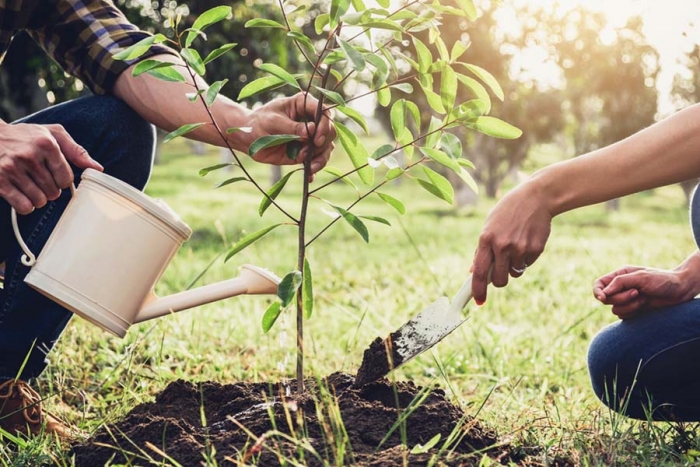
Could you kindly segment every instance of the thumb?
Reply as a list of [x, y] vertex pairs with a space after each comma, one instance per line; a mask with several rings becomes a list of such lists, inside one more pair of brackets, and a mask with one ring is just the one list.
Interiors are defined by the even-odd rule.
[[304, 141], [309, 140], [311, 135], [314, 133], [315, 125], [313, 122], [295, 122], [293, 128], [293, 134], [298, 136]]
[[57, 132], [52, 130], [52, 134], [59, 145], [61, 149], [61, 151], [69, 162], [81, 169], [85, 169], [90, 168], [101, 171], [104, 170], [103, 166], [96, 161], [88, 154], [87, 150], [74, 141], [70, 135], [61, 127]]

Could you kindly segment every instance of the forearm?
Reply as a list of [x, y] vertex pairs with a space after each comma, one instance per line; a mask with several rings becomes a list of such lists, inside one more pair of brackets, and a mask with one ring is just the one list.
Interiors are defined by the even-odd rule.
[[700, 105], [693, 105], [619, 142], [584, 155], [548, 167], [534, 174], [530, 181], [532, 186], [549, 204], [550, 214], [555, 215], [583, 206], [598, 203], [644, 190], [679, 182], [700, 176]]
[[680, 277], [683, 283], [686, 284], [689, 290], [689, 296], [695, 296], [700, 294], [700, 251], [697, 250], [692, 254], [678, 266], [674, 270]]
[[[188, 134], [187, 137], [220, 146], [224, 144], [220, 134], [211, 122], [211, 118], [201, 100], [192, 103], [185, 94], [209, 87], [198, 75], [194, 81], [185, 68], [181, 59], [171, 55], [160, 55], [152, 58], [162, 61], [167, 61], [183, 65], [177, 68], [186, 79], [185, 83], [167, 82], [146, 74], [132, 77], [132, 67], [123, 72], [119, 77], [113, 89], [114, 94], [128, 104], [145, 119], [161, 129], [172, 131], [185, 124], [206, 122], [207, 124]], [[220, 95], [211, 107], [213, 115], [225, 136], [227, 127], [237, 127], [246, 126], [251, 112], [242, 106], [223, 96]], [[237, 135], [234, 133], [227, 137], [234, 149], [246, 151], [250, 141], [243, 140], [244, 134]]]

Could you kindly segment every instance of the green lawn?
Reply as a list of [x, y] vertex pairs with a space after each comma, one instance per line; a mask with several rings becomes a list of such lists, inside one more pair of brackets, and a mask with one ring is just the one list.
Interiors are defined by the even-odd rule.
[[[396, 372], [397, 379], [412, 379], [421, 384], [439, 383], [460, 403], [503, 436], [546, 448], [552, 456], [563, 451], [584, 465], [693, 465], [693, 458], [673, 450], [674, 426], [626, 422], [608, 414], [590, 390], [586, 365], [587, 346], [596, 331], [617, 319], [591, 296], [593, 279], [625, 263], [673, 267], [694, 249], [682, 192], [677, 186], [623, 199], [621, 212], [609, 213], [600, 205], [556, 218], [548, 249], [539, 261], [506, 289], [491, 290], [488, 302], [480, 309], [470, 303], [471, 320], [430, 351]], [[383, 190], [406, 202], [408, 212], [403, 217], [374, 197], [355, 212], [385, 216], [394, 227], [371, 223], [369, 245], [346, 223], [338, 223], [312, 246], [308, 256], [313, 270], [317, 302], [314, 316], [306, 323], [308, 374], [325, 375], [335, 371], [356, 372], [363, 351], [375, 337], [386, 335], [443, 294], [453, 295], [466, 277], [481, 225], [493, 201], [482, 199], [477, 207], [455, 209], [407, 181]], [[52, 364], [40, 382], [43, 394], [61, 393], [47, 401], [48, 407], [89, 430], [125, 414], [137, 403], [148, 400], [175, 378], [226, 382], [272, 380], [294, 376], [294, 318], [290, 310], [267, 335], [261, 331], [261, 317], [271, 299], [265, 297], [238, 297], [135, 326], [122, 341], [77, 318], [72, 321], [51, 357]], [[251, 186], [238, 183], [215, 190], [214, 185], [236, 174], [219, 171], [199, 178], [198, 169], [220, 162], [216, 149], [203, 156], [190, 156], [184, 142], [167, 145], [161, 165], [157, 166], [146, 192], [165, 201], [195, 230], [191, 240], [183, 247], [156, 288], [159, 295], [184, 290], [217, 255], [242, 236], [283, 218], [271, 208], [262, 219], [256, 214], [260, 197]], [[240, 265], [251, 262], [282, 275], [296, 267], [295, 229], [282, 227], [225, 263], [220, 257], [198, 283], [210, 283], [235, 276]], [[30, 465], [40, 447], [30, 443], [15, 454], [2, 447], [3, 462], [8, 465]], [[352, 202], [353, 190], [340, 182], [326, 196], [343, 207]], [[330, 220], [318, 202], [311, 207], [310, 232], [315, 232]], [[268, 167], [249, 165], [268, 187]], [[282, 196], [281, 203], [293, 210], [295, 197]]]

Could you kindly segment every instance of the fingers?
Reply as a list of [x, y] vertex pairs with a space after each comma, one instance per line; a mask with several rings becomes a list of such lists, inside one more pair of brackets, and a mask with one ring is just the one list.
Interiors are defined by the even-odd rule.
[[[85, 149], [72, 139], [72, 138], [61, 125], [47, 125], [46, 127], [51, 133], [60, 147], [60, 149], [65, 159], [73, 164], [77, 167], [83, 169], [91, 168], [96, 170], [103, 171], [104, 169], [101, 164], [91, 158], [86, 149]], [[65, 181], [66, 174], [65, 171], [71, 169], [66, 165], [65, 167], [57, 161], [54, 162], [59, 173], [55, 175], [59, 178], [56, 183]], [[59, 184], [60, 187], [65, 188], [71, 183], [66, 184]], [[72, 183], [72, 170], [69, 177]]]
[[480, 244], [476, 252], [474, 261], [472, 267], [472, 295], [477, 305], [482, 305], [487, 300], [487, 290], [489, 282], [489, 271], [493, 263], [493, 258], [491, 250], [486, 244]]

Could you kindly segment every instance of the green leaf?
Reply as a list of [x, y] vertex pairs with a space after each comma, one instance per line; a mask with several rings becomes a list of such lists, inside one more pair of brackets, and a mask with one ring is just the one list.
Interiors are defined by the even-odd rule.
[[[478, 195], [479, 191], [478, 185], [470, 173], [462, 166], [461, 169], [457, 174], [474, 193]], [[457, 162], [461, 162], [461, 160]]]
[[369, 220], [389, 226], [391, 226], [390, 222], [382, 217], [365, 215], [366, 216], [359, 216], [360, 218]]
[[194, 22], [191, 28], [193, 31], [188, 32], [185, 43], [185, 47], [189, 47], [197, 35], [196, 31], [202, 31], [209, 26], [230, 17], [232, 9], [230, 6], [217, 6], [201, 14]]
[[305, 256], [303, 266], [302, 289], [302, 306], [304, 313], [304, 317], [308, 319], [312, 316], [314, 303], [313, 294], [313, 281], [310, 266], [307, 258]]
[[388, 76], [389, 72], [388, 66], [386, 62], [381, 56], [374, 54], [367, 54], [366, 59], [375, 69], [375, 73], [373, 74], [372, 83], [373, 88], [376, 89], [384, 85]]
[[478, 81], [470, 77], [461, 74], [457, 74], [458, 80], [471, 91], [477, 99], [482, 101], [486, 104], [484, 113], [489, 113], [491, 108], [491, 99], [489, 94], [485, 87]]
[[426, 156], [432, 160], [452, 170], [457, 173], [462, 169], [455, 159], [450, 158], [446, 153], [437, 149], [422, 147], [418, 149]]
[[303, 34], [295, 31], [290, 31], [286, 35], [296, 41], [299, 45], [303, 46], [308, 52], [315, 53], [315, 48], [310, 38]]
[[522, 135], [522, 131], [516, 127], [504, 121], [494, 117], [484, 116], [478, 118], [474, 121], [465, 123], [466, 126], [489, 136], [502, 139], [517, 139]]
[[441, 433], [439, 433], [433, 437], [426, 443], [424, 445], [418, 444], [411, 449], [410, 454], [424, 454], [428, 452], [437, 445], [441, 438]]
[[462, 145], [460, 139], [455, 135], [448, 132], [444, 132], [440, 138], [439, 145], [440, 143], [440, 148], [448, 154], [448, 156], [455, 160], [459, 159], [462, 155]]
[[355, 229], [361, 236], [365, 242], [369, 242], [369, 234], [367, 228], [363, 222], [356, 216], [352, 213], [340, 207], [331, 204], [332, 207], [340, 214], [343, 219]]
[[185, 48], [180, 50], [180, 54], [185, 60], [188, 65], [194, 70], [196, 74], [200, 76], [204, 76], [206, 70], [203, 62], [198, 52], [194, 49], [189, 48]]
[[229, 134], [236, 132], [251, 133], [252, 131], [252, 127], [230, 127], [226, 129], [226, 133]]
[[202, 177], [206, 176], [208, 173], [233, 165], [233, 163], [228, 162], [230, 163], [222, 163], [214, 165], [200, 169], [199, 174]]
[[132, 72], [132, 76], [136, 77], [142, 74], [154, 69], [165, 68], [170, 68], [175, 66], [175, 64], [152, 59], [146, 59], [137, 63], [134, 67]]
[[303, 148], [303, 144], [299, 141], [291, 141], [286, 145], [285, 152], [288, 159], [296, 161], [302, 148]]
[[456, 0], [457, 5], [467, 14], [468, 19], [472, 21], [476, 20], [477, 16], [477, 12], [472, 0]]
[[208, 54], [203, 61], [205, 65], [223, 55], [238, 45], [235, 43], [230, 43], [219, 47]]
[[279, 301], [275, 301], [268, 307], [263, 316], [262, 321], [262, 329], [264, 333], [267, 333], [273, 326], [281, 313], [281, 304]]
[[266, 196], [263, 197], [259, 206], [259, 215], [262, 216], [266, 210], [270, 207], [271, 203], [271, 198], [272, 200], [276, 199], [283, 189], [291, 176], [298, 170], [291, 171], [278, 180], [268, 191]]
[[164, 81], [173, 82], [185, 82], [185, 79], [179, 71], [172, 67], [165, 67], [163, 68], [158, 68], [152, 69], [146, 72], [148, 74]]
[[415, 179], [422, 187], [435, 196], [451, 204], [453, 201], [454, 191], [452, 186], [446, 178], [426, 166], [422, 167], [424, 173], [428, 176], [428, 180], [420, 179]]
[[504, 100], [504, 93], [499, 83], [491, 73], [484, 69], [478, 66], [471, 64], [466, 63], [462, 63], [463, 67], [464, 66], [480, 79], [483, 83], [487, 85], [498, 98], [502, 101]]
[[452, 68], [448, 65], [442, 70], [441, 77], [441, 86], [440, 91], [442, 103], [446, 110], [453, 109], [457, 93], [457, 87], [458, 83], [456, 75]]
[[352, 0], [351, 2], [354, 9], [359, 12], [359, 11], [363, 11], [366, 10], [366, 7], [363, 0]]
[[325, 166], [323, 171], [326, 172], [340, 180], [357, 190], [356, 186], [350, 178], [349, 176], [344, 176], [346, 175], [343, 171], [336, 167], [330, 166]]
[[431, 115], [431, 119], [430, 121], [426, 139], [426, 147], [435, 147], [438, 143], [441, 137], [442, 131], [438, 130], [443, 124], [441, 120]]
[[389, 8], [390, 6], [390, 0], [376, 0], [378, 4], [384, 8]]
[[384, 87], [377, 90], [377, 99], [379, 104], [384, 107], [388, 106], [391, 101], [391, 93], [389, 88], [388, 87]]
[[389, 86], [393, 89], [396, 89], [404, 93], [410, 94], [413, 93], [414, 88], [412, 87], [414, 86], [409, 83], [400, 83]]
[[366, 66], [366, 62], [363, 54], [350, 44], [339, 37], [335, 37], [338, 43], [346, 58], [351, 62], [352, 66], [355, 70], [359, 72], [364, 70]]
[[283, 224], [279, 223], [265, 228], [258, 231], [252, 233], [244, 237], [234, 244], [229, 250], [226, 256], [225, 261], [227, 261], [236, 254], [260, 239], [276, 228]]
[[475, 165], [470, 161], [466, 159], [461, 158], [457, 160], [459, 164], [463, 167], [469, 168], [473, 170], [475, 169]]
[[235, 183], [242, 181], [248, 181], [250, 180], [246, 177], [234, 177], [226, 180], [216, 185], [215, 188], [219, 188]]
[[323, 94], [327, 99], [340, 106], [346, 105], [344, 98], [337, 92], [314, 86], [317, 90]]
[[382, 54], [391, 67], [391, 68], [394, 73], [394, 75], [398, 77], [398, 68], [395, 60], [391, 52], [384, 46], [379, 46], [379, 49]]
[[376, 160], [383, 159], [396, 150], [395, 146], [391, 144], [384, 144], [375, 150], [372, 155], [371, 158]]
[[159, 43], [168, 39], [161, 34], [154, 36], [150, 36], [113, 55], [112, 59], [119, 60], [131, 60], [139, 57], [146, 53], [154, 43]]
[[442, 102], [442, 98], [436, 93], [431, 89], [421, 84], [421, 86], [428, 102], [429, 106], [436, 112], [440, 114], [445, 114], [446, 110]]
[[301, 138], [297, 135], [285, 134], [281, 134], [279, 135], [269, 135], [261, 137], [255, 140], [250, 146], [248, 151], [250, 156], [254, 155], [261, 150], [285, 144], [291, 141], [299, 140]]
[[395, 209], [401, 215], [405, 214], [406, 210], [404, 205], [401, 201], [394, 197], [390, 195], [380, 192], [376, 192], [379, 197], [387, 204]]
[[275, 64], [269, 63], [264, 63], [259, 66], [260, 69], [269, 73], [281, 79], [287, 83], [300, 90], [302, 90], [297, 81], [295, 77], [288, 72], [279, 66]]
[[416, 130], [420, 133], [421, 125], [421, 113], [419, 108], [414, 102], [410, 101], [406, 101], [406, 109], [413, 120]]
[[484, 115], [486, 111], [487, 104], [482, 101], [477, 99], [474, 99], [461, 104], [456, 108], [455, 108], [451, 114], [458, 122], [472, 122]]
[[207, 90], [205, 96], [205, 101], [207, 106], [211, 106], [214, 102], [218, 95], [221, 89], [228, 81], [228, 79], [224, 79], [224, 80], [213, 82]]
[[280, 299], [284, 308], [289, 305], [293, 299], [297, 290], [301, 284], [302, 280], [302, 274], [298, 271], [292, 271], [285, 276], [281, 281], [278, 287], [277, 295]]
[[252, 81], [245, 86], [243, 88], [239, 94], [237, 99], [241, 100], [255, 95], [264, 92], [270, 91], [283, 85], [286, 82], [277, 76], [267, 76]]
[[196, 102], [199, 96], [206, 92], [206, 89], [200, 89], [195, 92], [191, 93], [186, 93], [186, 96], [190, 102]]
[[327, 13], [323, 13], [325, 14], [320, 14], [315, 18], [314, 23], [314, 27], [316, 34], [320, 35], [323, 31], [324, 27], [329, 24], [330, 15]]
[[331, 0], [330, 19], [330, 27], [335, 28], [338, 24], [339, 18], [344, 15], [347, 11], [350, 5], [350, 0]]
[[387, 19], [380, 19], [376, 20], [370, 21], [360, 23], [358, 26], [366, 28], [377, 29], [381, 29], [394, 31], [402, 33], [404, 32], [404, 28], [402, 27], [394, 21]]
[[430, 51], [424, 43], [414, 36], [413, 39], [414, 46], [416, 50], [418, 63], [418, 69], [419, 73], [427, 73], [429, 70], [433, 62], [433, 58]]
[[339, 140], [352, 162], [354, 167], [358, 170], [358, 174], [363, 183], [369, 185], [373, 183], [374, 175], [374, 171], [368, 166], [366, 166], [369, 155], [367, 149], [354, 132], [350, 130], [344, 125], [335, 121], [335, 125]]
[[450, 56], [450, 61], [453, 62], [459, 59], [464, 53], [468, 48], [468, 46], [464, 44], [460, 39], [453, 44], [452, 50]]
[[245, 23], [244, 28], [266, 28], [283, 29], [287, 30], [286, 26], [285, 26], [278, 22], [273, 20], [261, 18], [257, 18], [249, 20]]
[[358, 124], [365, 132], [368, 136], [371, 133], [368, 126], [366, 120], [359, 112], [352, 108], [344, 105], [339, 105], [336, 109], [350, 118]]
[[404, 99], [400, 99], [393, 104], [390, 113], [390, 120], [392, 129], [395, 137], [397, 141], [401, 139], [401, 137], [406, 130], [406, 122], [405, 118], [406, 108]]
[[163, 143], [166, 143], [178, 137], [188, 133], [196, 129], [205, 124], [203, 121], [199, 123], [195, 123], [189, 124], [184, 125], [173, 131], [167, 134], [163, 139]]

